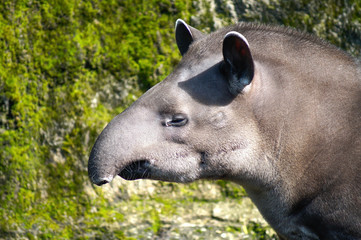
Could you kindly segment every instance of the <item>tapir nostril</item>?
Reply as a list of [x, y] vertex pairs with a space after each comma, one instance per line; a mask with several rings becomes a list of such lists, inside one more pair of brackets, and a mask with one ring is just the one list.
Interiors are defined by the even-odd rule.
[[113, 176], [109, 175], [110, 176], [100, 178], [98, 179], [93, 179], [93, 181], [96, 185], [100, 186], [108, 183], [112, 181], [113, 180]]
[[109, 180], [103, 180], [98, 183], [96, 184], [99, 186], [103, 185], [109, 182], [107, 181]]

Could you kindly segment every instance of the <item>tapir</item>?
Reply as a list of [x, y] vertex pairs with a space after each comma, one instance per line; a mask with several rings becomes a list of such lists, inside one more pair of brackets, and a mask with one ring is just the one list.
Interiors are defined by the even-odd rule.
[[186, 183], [201, 179], [225, 179], [242, 185], [267, 222], [272, 226], [281, 239], [361, 239], [361, 62], [334, 46], [314, 36], [289, 28], [250, 23], [240, 23], [206, 34], [188, 25], [182, 20], [176, 20], [175, 39], [182, 58], [172, 73], [145, 93], [127, 109], [115, 117], [105, 128], [97, 139], [91, 151], [88, 166], [89, 177], [94, 184], [100, 185], [108, 183], [117, 175], [127, 180], [146, 179]]

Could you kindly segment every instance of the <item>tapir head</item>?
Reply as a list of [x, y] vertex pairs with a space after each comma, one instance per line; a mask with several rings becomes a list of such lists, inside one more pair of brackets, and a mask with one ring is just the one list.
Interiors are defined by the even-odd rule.
[[100, 185], [110, 182], [117, 174], [126, 180], [149, 179], [178, 182], [189, 182], [199, 179], [229, 179], [244, 182], [251, 180], [253, 171], [259, 163], [260, 143], [256, 126], [249, 103], [252, 96], [252, 82], [257, 76], [249, 45], [245, 37], [237, 32], [225, 32], [222, 36], [206, 35], [188, 25], [179, 19], [176, 23], [176, 41], [183, 58], [174, 71], [164, 80], [149, 90], [127, 109], [112, 120], [99, 136], [91, 152], [88, 167], [90, 179], [93, 183]]
[[227, 179], [242, 185], [265, 217], [284, 239], [360, 239], [360, 215], [360, 138], [360, 65], [344, 53], [312, 37], [287, 29], [265, 27], [247, 24], [240, 24], [205, 35], [178, 19], [176, 25], [176, 42], [183, 57], [179, 64], [167, 78], [149, 90], [131, 106], [112, 120], [99, 136], [91, 152], [88, 169], [91, 181], [98, 185], [108, 183], [117, 175], [128, 180], [143, 178], [179, 182], [189, 182], [199, 179]]

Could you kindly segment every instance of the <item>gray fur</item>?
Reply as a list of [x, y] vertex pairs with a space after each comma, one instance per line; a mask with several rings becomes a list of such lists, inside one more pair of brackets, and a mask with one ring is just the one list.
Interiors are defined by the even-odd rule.
[[[165, 181], [190, 182], [199, 179], [226, 179], [242, 184], [265, 218], [283, 239], [361, 239], [361, 84], [360, 63], [339, 49], [315, 37], [287, 28], [241, 23], [201, 37], [189, 42], [189, 47], [185, 46], [181, 62], [167, 78], [147, 92], [125, 111], [114, 118], [99, 136], [92, 150], [89, 161], [89, 175], [93, 183], [100, 185], [108, 182], [117, 174], [127, 179], [146, 178]], [[247, 38], [254, 63], [254, 75], [249, 84], [240, 86], [231, 76], [221, 72], [224, 65], [222, 47], [224, 36], [231, 31], [237, 31]], [[178, 36], [178, 43], [183, 38]]]

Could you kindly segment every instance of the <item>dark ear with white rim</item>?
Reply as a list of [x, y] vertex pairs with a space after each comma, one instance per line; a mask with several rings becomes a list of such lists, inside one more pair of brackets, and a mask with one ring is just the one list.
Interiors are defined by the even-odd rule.
[[175, 32], [176, 42], [179, 50], [182, 56], [188, 51], [188, 49], [192, 42], [203, 37], [203, 33], [185, 23], [182, 19], [178, 19], [176, 22], [175, 27]]
[[247, 39], [241, 34], [235, 31], [231, 31], [225, 35], [223, 42], [224, 71], [227, 76], [229, 83], [229, 88], [232, 94], [235, 95], [243, 91], [244, 87], [250, 84], [253, 78], [254, 74], [254, 64]]

